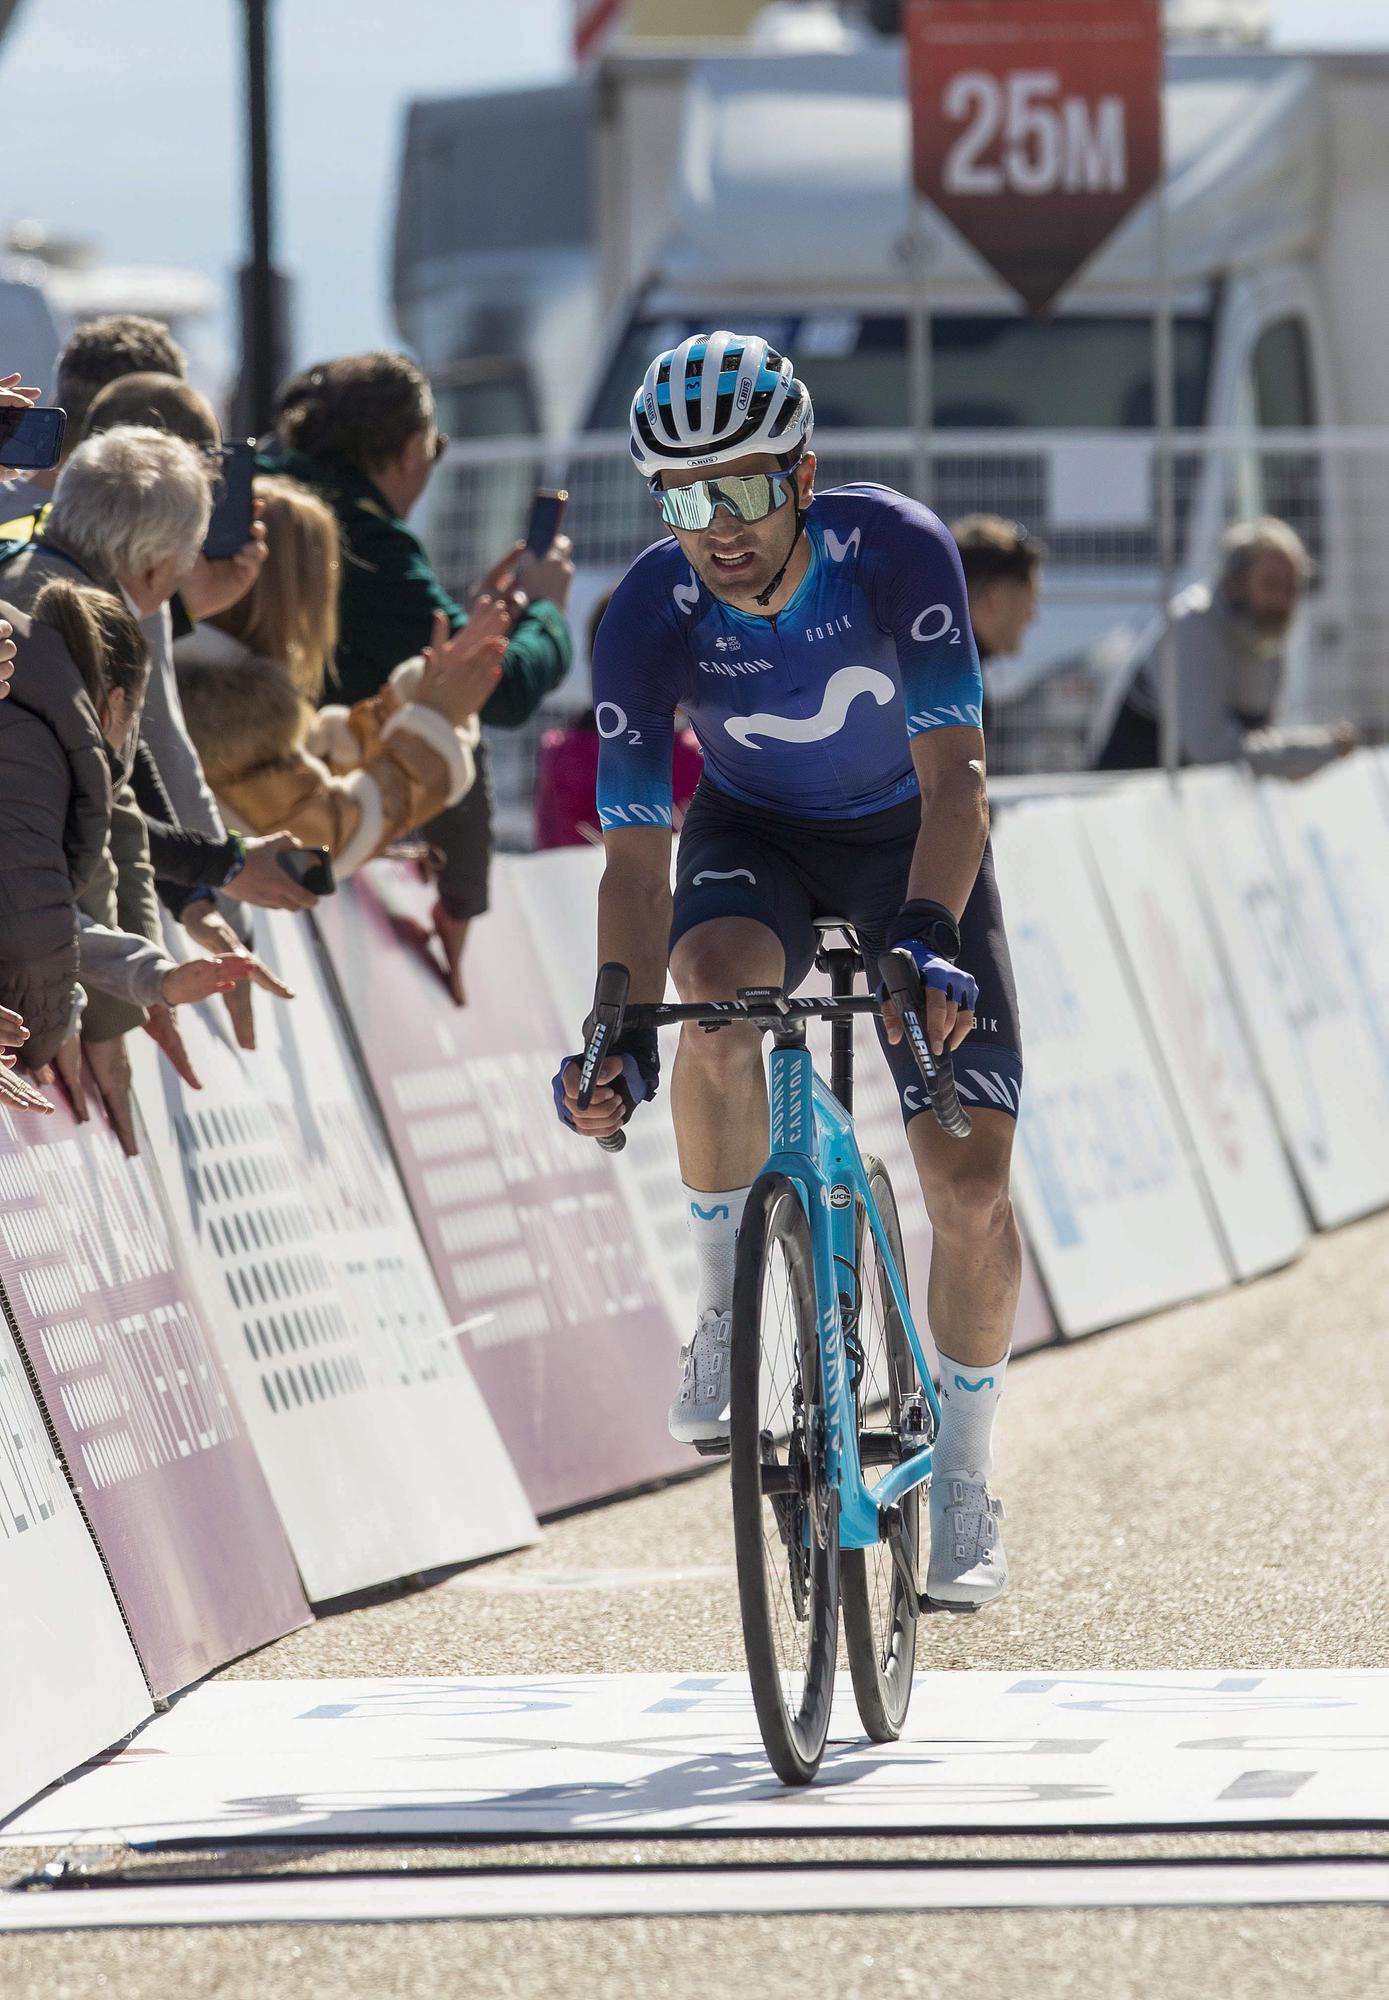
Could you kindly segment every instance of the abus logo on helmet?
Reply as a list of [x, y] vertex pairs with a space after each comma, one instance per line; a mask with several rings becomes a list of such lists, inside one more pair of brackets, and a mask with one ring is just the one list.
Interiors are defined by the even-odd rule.
[[753, 387], [752, 380], [749, 376], [739, 383], [735, 399], [737, 407], [740, 411], [745, 411], [750, 403]]
[[657, 402], [654, 392], [649, 389], [644, 393], [644, 403], [645, 411], [649, 421], [654, 425], [657, 419]]

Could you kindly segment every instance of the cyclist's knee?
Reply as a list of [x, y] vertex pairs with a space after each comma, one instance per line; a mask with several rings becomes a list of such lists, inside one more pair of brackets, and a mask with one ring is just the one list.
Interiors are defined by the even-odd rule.
[[1001, 1163], [987, 1154], [962, 1151], [944, 1170], [938, 1170], [923, 1178], [923, 1194], [934, 1233], [947, 1238], [984, 1240], [1006, 1232], [1013, 1225], [1007, 1161]]
[[[747, 917], [724, 917], [694, 926], [677, 941], [670, 959], [670, 970], [682, 1001], [687, 1003], [734, 998], [739, 987], [779, 984], [784, 970], [784, 954], [778, 937], [765, 925]], [[723, 1041], [723, 1033], [706, 1039]]]

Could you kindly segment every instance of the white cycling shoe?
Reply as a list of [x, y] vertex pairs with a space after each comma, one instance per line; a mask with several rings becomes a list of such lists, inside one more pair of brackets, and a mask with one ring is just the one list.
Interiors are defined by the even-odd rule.
[[669, 1432], [679, 1442], [696, 1445], [728, 1441], [729, 1429], [731, 1314], [703, 1311], [691, 1342], [681, 1349], [681, 1381], [669, 1414]]
[[998, 1526], [1004, 1515], [1002, 1502], [991, 1495], [984, 1477], [944, 1475], [933, 1478], [929, 1491], [930, 1551], [925, 1595], [930, 1602], [952, 1609], [975, 1609], [998, 1598], [1008, 1586], [1007, 1561]]

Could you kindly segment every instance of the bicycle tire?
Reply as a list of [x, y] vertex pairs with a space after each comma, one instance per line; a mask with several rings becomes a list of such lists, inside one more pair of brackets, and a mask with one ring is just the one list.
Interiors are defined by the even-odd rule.
[[[917, 1605], [907, 1603], [907, 1589], [888, 1541], [871, 1548], [841, 1550], [841, 1594], [846, 1650], [859, 1716], [871, 1740], [892, 1741], [899, 1737], [910, 1700], [918, 1629]], [[854, 1333], [861, 1355], [856, 1397], [861, 1432], [871, 1409], [887, 1406], [889, 1429], [898, 1433], [903, 1394], [920, 1387], [919, 1375], [902, 1320], [883, 1275], [881, 1254], [868, 1226], [862, 1201], [856, 1204], [856, 1290], [859, 1307]], [[899, 1217], [890, 1179], [882, 1162], [869, 1155], [864, 1162], [866, 1176], [905, 1288], [905, 1266]], [[913, 1489], [898, 1503], [905, 1532], [899, 1542], [913, 1572], [919, 1544], [920, 1489]]]
[[824, 1483], [821, 1375], [810, 1229], [796, 1189], [789, 1177], [761, 1175], [750, 1193], [739, 1232], [731, 1329], [730, 1463], [736, 1567], [746, 1657], [760, 1734], [773, 1770], [788, 1785], [806, 1784], [815, 1777], [827, 1740], [836, 1666], [839, 1601], [838, 1494]]

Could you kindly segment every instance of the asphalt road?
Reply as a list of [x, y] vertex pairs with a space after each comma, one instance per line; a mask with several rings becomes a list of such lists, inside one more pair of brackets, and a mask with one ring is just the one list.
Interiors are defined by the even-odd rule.
[[[919, 1666], [1020, 1670], [1383, 1667], [1389, 1663], [1389, 1482], [1383, 1477], [1389, 1392], [1389, 1216], [1318, 1241], [1297, 1266], [1232, 1294], [1014, 1365], [1000, 1422], [998, 1480], [1007, 1502], [1012, 1588], [1001, 1604], [970, 1620], [927, 1620]], [[1389, 1919], [1374, 1909], [1234, 1909], [688, 1919], [144, 1931], [0, 1940], [0, 1991], [7, 2000], [156, 2000], [275, 1996], [515, 1995], [678, 1996], [957, 1993], [981, 2000], [1083, 1995], [1104, 2000], [1172, 2000], [1179, 1995], [1251, 2000], [1315, 1989], [1319, 2000], [1356, 2000], [1382, 1987]], [[540, 1546], [415, 1592], [340, 1613], [228, 1669], [229, 1677], [719, 1670], [741, 1669], [725, 1475], [713, 1473], [551, 1525]], [[845, 1854], [963, 1858], [1389, 1853], [1380, 1835], [957, 1836], [906, 1841], [727, 1842], [661, 1850], [661, 1860], [842, 1858]], [[413, 1857], [269, 1853], [257, 1868], [401, 1866]], [[453, 1859], [462, 1867], [537, 1859], [536, 1850], [479, 1850]], [[650, 1852], [624, 1841], [580, 1857], [640, 1863]], [[45, 1857], [9, 1855], [7, 1874]], [[581, 1858], [552, 1844], [553, 1861]]]

